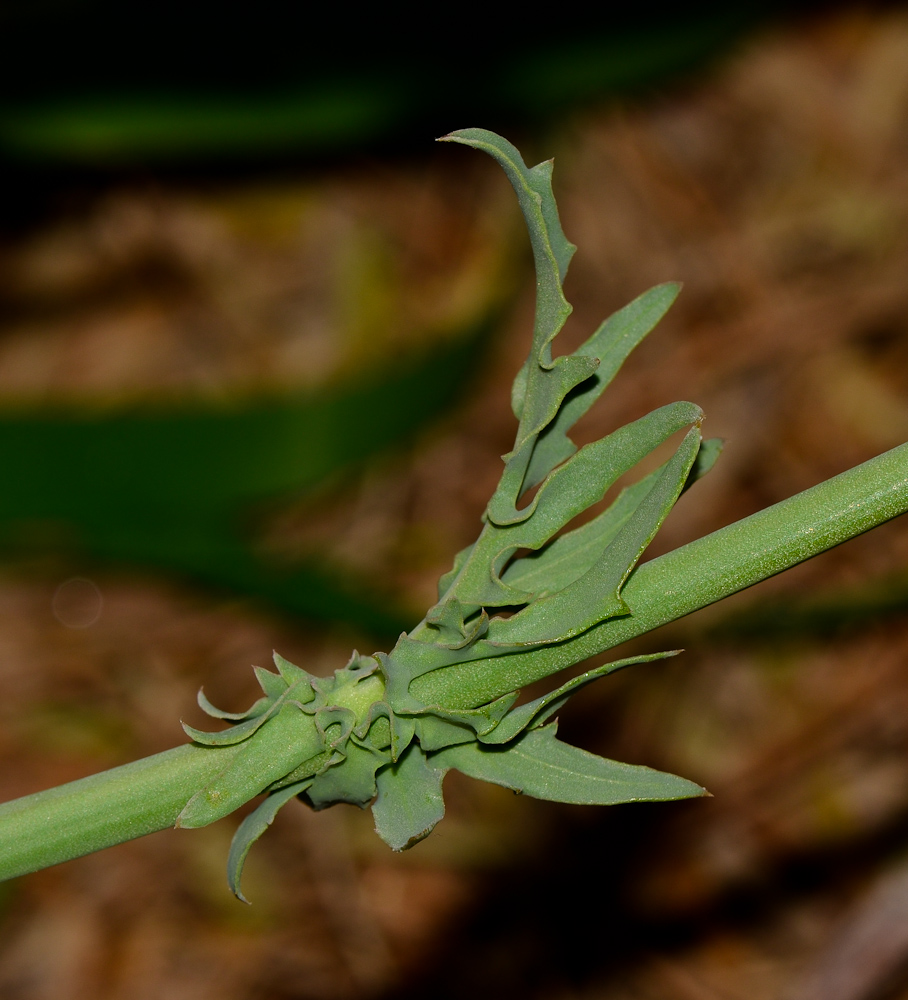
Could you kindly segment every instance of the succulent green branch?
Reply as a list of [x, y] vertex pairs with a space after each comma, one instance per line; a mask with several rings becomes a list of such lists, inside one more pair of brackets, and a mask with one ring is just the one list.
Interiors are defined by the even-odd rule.
[[[700, 441], [701, 409], [689, 402], [672, 402], [578, 450], [568, 433], [603, 392], [635, 346], [650, 332], [677, 296], [678, 285], [657, 286], [605, 321], [581, 347], [569, 355], [553, 356], [553, 344], [570, 311], [561, 286], [574, 249], [562, 233], [551, 185], [551, 161], [528, 169], [515, 148], [494, 133], [469, 128], [444, 138], [484, 150], [499, 162], [514, 187], [530, 234], [537, 275], [537, 311], [530, 354], [515, 380], [511, 401], [519, 428], [476, 542], [458, 555], [439, 583], [438, 602], [389, 652], [354, 657], [330, 678], [317, 678], [275, 654], [277, 673], [255, 668], [263, 694], [245, 713], [225, 713], [199, 694], [200, 707], [230, 726], [215, 733], [184, 726], [192, 744], [108, 772], [0, 806], [0, 878], [8, 878], [168, 826], [194, 828], [220, 819], [261, 794], [266, 796], [238, 828], [228, 859], [228, 882], [239, 898], [244, 858], [284, 804], [299, 796], [316, 810], [341, 802], [372, 808], [377, 833], [395, 850], [405, 849], [428, 835], [444, 814], [443, 779], [451, 769], [543, 799], [591, 804], [678, 799], [705, 794], [694, 782], [647, 768], [603, 759], [558, 741], [555, 715], [578, 688], [628, 666], [675, 655], [674, 651], [625, 658], [588, 670], [535, 700], [518, 705], [521, 688], [740, 590], [908, 510], [908, 445], [646, 564], [639, 561], [681, 493], [712, 467], [720, 449], [717, 441]], [[602, 513], [578, 528], [575, 519], [604, 498], [613, 485], [669, 440], [675, 449], [666, 462], [621, 491]]]

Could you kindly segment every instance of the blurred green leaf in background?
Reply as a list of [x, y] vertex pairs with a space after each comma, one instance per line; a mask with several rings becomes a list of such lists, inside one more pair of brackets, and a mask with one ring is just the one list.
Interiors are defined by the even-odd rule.
[[443, 413], [465, 385], [488, 336], [488, 323], [431, 354], [331, 390], [219, 407], [188, 404], [154, 412], [91, 413], [88, 409], [53, 408], [0, 415], [0, 467], [4, 468], [5, 487], [0, 496], [0, 543], [10, 554], [42, 546], [41, 539], [69, 541], [72, 553], [96, 559], [145, 564], [266, 599], [285, 610], [393, 636], [407, 622], [377, 590], [342, 582], [313, 567], [288, 567], [258, 558], [243, 537], [244, 513], [250, 505], [316, 486], [331, 475], [403, 441]]

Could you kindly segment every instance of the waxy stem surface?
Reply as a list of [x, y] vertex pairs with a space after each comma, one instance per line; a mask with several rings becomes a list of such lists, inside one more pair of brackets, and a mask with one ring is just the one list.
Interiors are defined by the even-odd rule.
[[[179, 818], [200, 789], [208, 790], [205, 805], [217, 819], [276, 780], [269, 772], [287, 752], [313, 760], [324, 753], [324, 742], [311, 717], [289, 705], [270, 723], [263, 726], [252, 740], [225, 746], [184, 745], [79, 780], [0, 804], [0, 881], [22, 875], [158, 831], [182, 825]], [[332, 702], [338, 707], [350, 709], [361, 722], [373, 702], [382, 698], [385, 685], [378, 674], [334, 686]], [[238, 803], [217, 802], [219, 781], [253, 746], [262, 763], [257, 771], [248, 776], [254, 790]]]
[[[623, 590], [632, 615], [608, 621], [566, 644], [497, 659], [451, 666], [414, 680], [420, 699], [440, 703], [474, 706], [571, 665], [724, 598], [908, 511], [908, 445], [903, 445], [830, 480], [638, 567]], [[203, 747], [192, 743], [74, 782], [0, 805], [0, 881], [96, 851], [105, 847], [173, 826], [190, 797], [228, 767], [243, 746]], [[372, 699], [379, 691], [350, 688], [360, 715], [360, 701]], [[371, 688], [379, 680], [374, 675], [368, 679]]]
[[454, 665], [413, 680], [414, 693], [425, 701], [464, 706], [480, 704], [665, 625], [768, 578], [908, 511], [908, 444], [904, 444], [820, 484], [637, 567], [621, 592], [632, 614], [608, 620], [567, 643], [484, 662]]

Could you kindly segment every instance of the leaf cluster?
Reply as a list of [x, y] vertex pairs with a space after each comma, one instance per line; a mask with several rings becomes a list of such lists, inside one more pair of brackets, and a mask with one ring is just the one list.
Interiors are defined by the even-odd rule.
[[[185, 727], [195, 743], [236, 748], [223, 772], [192, 797], [178, 818], [178, 826], [202, 826], [264, 791], [268, 796], [240, 825], [229, 856], [229, 880], [237, 896], [244, 857], [284, 803], [299, 795], [317, 810], [342, 801], [372, 808], [378, 833], [394, 850], [406, 849], [426, 836], [444, 815], [443, 778], [450, 769], [542, 799], [591, 804], [674, 799], [703, 794], [701, 787], [675, 776], [601, 758], [558, 740], [555, 715], [576, 690], [623, 667], [674, 655], [675, 650], [615, 661], [580, 674], [549, 693], [520, 705], [517, 689], [487, 701], [465, 681], [457, 692], [457, 704], [427, 702], [418, 696], [417, 679], [467, 662], [493, 673], [504, 659], [557, 645], [562, 650], [601, 622], [631, 615], [621, 590], [681, 492], [710, 468], [719, 451], [717, 443], [700, 441], [701, 409], [685, 401], [664, 406], [578, 450], [568, 434], [600, 396], [634, 347], [652, 330], [678, 295], [678, 285], [658, 285], [609, 318], [574, 353], [553, 357], [553, 343], [571, 311], [561, 288], [575, 248], [563, 234], [551, 185], [551, 160], [528, 169], [516, 148], [495, 133], [468, 128], [443, 138], [486, 151], [502, 166], [516, 193], [530, 234], [537, 279], [537, 308], [531, 349], [513, 384], [512, 405], [519, 429], [475, 543], [457, 555], [452, 569], [439, 580], [439, 599], [416, 628], [402, 635], [390, 653], [354, 657], [331, 678], [316, 678], [276, 655], [277, 674], [256, 669], [263, 696], [247, 712], [233, 715], [219, 711], [200, 695], [200, 704], [210, 714], [234, 723], [226, 732], [208, 733]], [[599, 515], [577, 528], [570, 524], [664, 443], [681, 435], [671, 458], [627, 487]]]

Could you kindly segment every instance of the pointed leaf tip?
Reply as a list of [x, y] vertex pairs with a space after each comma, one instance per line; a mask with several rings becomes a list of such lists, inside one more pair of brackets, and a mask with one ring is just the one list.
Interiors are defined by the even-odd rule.
[[537, 798], [560, 802], [591, 805], [603, 805], [647, 801], [665, 801], [704, 796], [707, 790], [691, 781], [643, 766], [626, 764], [602, 758], [557, 740], [555, 723], [539, 729], [530, 730], [513, 743], [500, 747], [482, 747], [476, 743], [452, 747], [433, 755], [431, 762], [434, 767], [454, 768], [472, 777], [494, 783]]
[[232, 840], [228, 856], [227, 869], [228, 886], [240, 901], [249, 904], [248, 900], [241, 891], [240, 883], [245, 862], [251, 848], [273, 822], [279, 810], [290, 800], [306, 790], [312, 784], [312, 778], [289, 786], [268, 796], [256, 809], [245, 818], [238, 828]]

